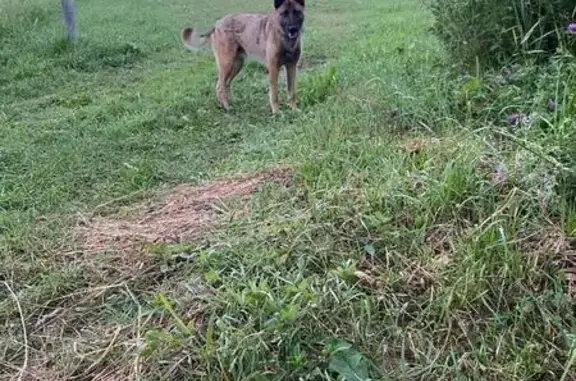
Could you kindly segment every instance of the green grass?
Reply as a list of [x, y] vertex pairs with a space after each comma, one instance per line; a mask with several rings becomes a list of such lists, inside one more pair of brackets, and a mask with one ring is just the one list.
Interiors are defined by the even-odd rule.
[[[185, 25], [207, 26], [220, 15], [238, 10], [265, 11], [272, 6], [259, 1], [78, 1], [80, 41], [76, 47], [65, 44], [56, 1], [0, 0], [0, 278], [0, 379], [16, 379], [21, 371], [31, 379], [238, 380], [378, 380], [570, 380], [576, 378], [574, 368], [576, 319], [562, 271], [574, 253], [576, 211], [559, 192], [548, 193], [539, 178], [549, 172], [554, 140], [541, 152], [528, 135], [502, 142], [503, 129], [487, 120], [494, 110], [454, 117], [454, 99], [459, 87], [441, 44], [428, 32], [432, 20], [417, 0], [320, 0], [309, 3], [304, 50], [308, 66], [298, 77], [303, 112], [270, 117], [265, 72], [249, 64], [233, 85], [233, 111], [225, 113], [217, 107], [214, 92], [215, 65], [209, 53], [191, 54], [179, 46], [178, 31]], [[293, 186], [266, 185], [245, 205], [227, 204], [231, 216], [237, 207], [246, 210], [205, 240], [174, 245], [153, 245], [138, 253], [104, 252], [97, 254], [84, 252], [73, 235], [74, 227], [95, 215], [111, 215], [182, 183], [197, 184], [243, 172], [255, 171], [279, 163], [287, 163], [295, 170]], [[508, 167], [505, 183], [497, 186], [487, 176], [499, 162]], [[426, 145], [415, 153], [402, 147], [417, 138]]]

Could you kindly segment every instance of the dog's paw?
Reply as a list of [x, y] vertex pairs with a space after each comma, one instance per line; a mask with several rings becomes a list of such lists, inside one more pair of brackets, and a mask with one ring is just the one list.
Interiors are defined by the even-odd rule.
[[282, 118], [286, 116], [286, 114], [284, 110], [282, 109], [278, 109], [278, 110], [274, 112], [274, 111], [270, 114], [271, 116], [271, 118]]
[[231, 107], [230, 104], [226, 103], [226, 104], [219, 102], [218, 102], [217, 106], [223, 111], [227, 113], [231, 111]]
[[301, 111], [296, 104], [291, 104], [290, 107], [292, 111], [293, 112], [300, 113]]

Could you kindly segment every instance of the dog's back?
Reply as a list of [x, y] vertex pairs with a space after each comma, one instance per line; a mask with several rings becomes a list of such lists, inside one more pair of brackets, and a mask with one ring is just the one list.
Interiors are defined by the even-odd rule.
[[230, 35], [247, 54], [253, 56], [263, 63], [266, 58], [266, 46], [269, 35], [270, 21], [270, 15], [264, 14], [255, 14], [244, 13], [240, 14], [227, 15], [216, 22], [214, 26], [216, 30]]

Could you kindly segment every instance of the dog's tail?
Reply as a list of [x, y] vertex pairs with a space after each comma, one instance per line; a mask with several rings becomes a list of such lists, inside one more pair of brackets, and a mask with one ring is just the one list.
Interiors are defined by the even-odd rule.
[[204, 34], [198, 34], [193, 28], [187, 27], [182, 30], [181, 35], [181, 39], [184, 47], [190, 50], [197, 50], [210, 42], [210, 38], [214, 31], [214, 27], [208, 32]]

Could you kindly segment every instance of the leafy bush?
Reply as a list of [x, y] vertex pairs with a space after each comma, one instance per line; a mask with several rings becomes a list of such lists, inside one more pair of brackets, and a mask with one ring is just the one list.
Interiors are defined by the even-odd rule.
[[576, 17], [576, 7], [573, 0], [431, 0], [431, 9], [435, 19], [434, 32], [447, 46], [456, 58], [471, 66], [478, 62], [485, 65], [498, 66], [520, 58], [533, 57], [540, 60], [555, 54], [560, 46], [572, 52], [576, 52], [576, 36], [568, 36], [567, 27]]

